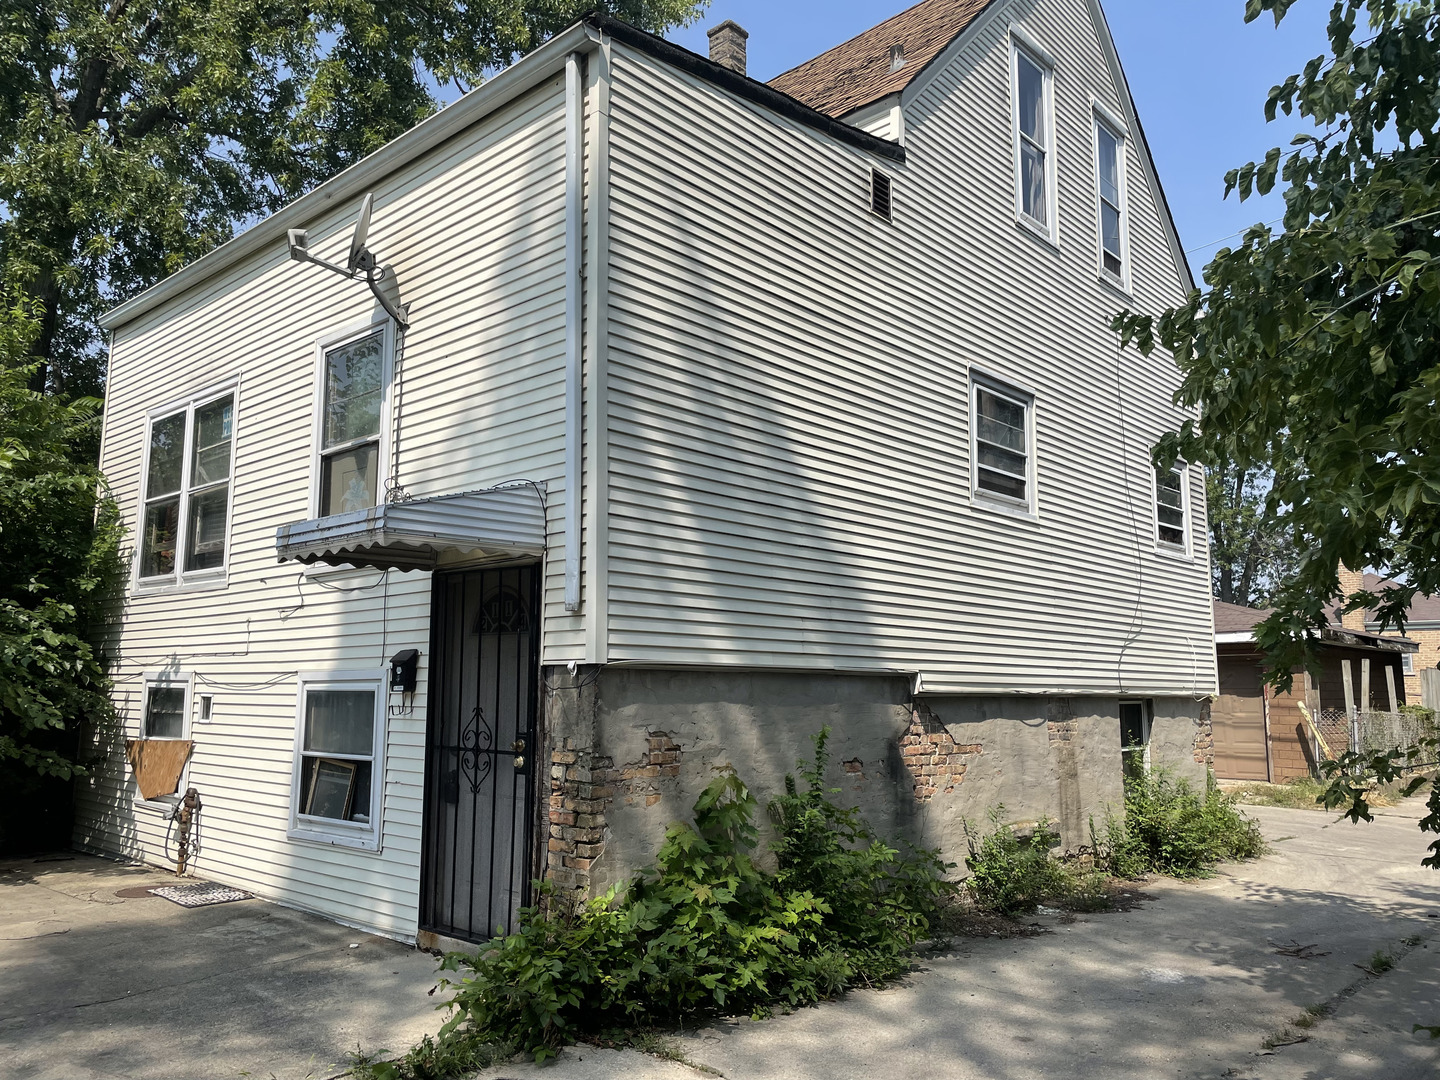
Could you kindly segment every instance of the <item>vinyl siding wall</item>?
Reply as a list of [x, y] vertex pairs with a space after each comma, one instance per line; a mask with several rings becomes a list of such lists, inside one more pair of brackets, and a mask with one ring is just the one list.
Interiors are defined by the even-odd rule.
[[[1098, 280], [1092, 99], [1121, 108], [1084, 0], [1037, 0], [1005, 8], [1061, 60], [1055, 83], [1061, 241], [1057, 251], [1015, 225], [1007, 19], [995, 18], [911, 105], [905, 119], [908, 164], [879, 161], [616, 47], [610, 336], [609, 659], [621, 661], [920, 671], [925, 689], [950, 692], [1209, 693], [1215, 689], [1202, 476], [1190, 472], [1190, 559], [1155, 550], [1151, 443], [1182, 418], [1169, 401], [1178, 376], [1169, 360], [1120, 354], [1107, 322], [1121, 306], [1155, 310], [1178, 299], [1183, 288], [1133, 143], [1126, 143], [1134, 301]], [[1034, 520], [973, 504], [969, 496], [969, 375], [972, 366], [1034, 392], [1039, 510]], [[871, 165], [895, 176], [893, 225], [866, 212]]]
[[[119, 330], [114, 343], [102, 466], [136, 534], [147, 410], [239, 375], [228, 578], [222, 588], [129, 595], [111, 645], [126, 734], [139, 734], [144, 672], [162, 670], [192, 675], [194, 691], [214, 694], [214, 719], [190, 724], [195, 746], [185, 782], [198, 788], [204, 804], [194, 872], [209, 879], [239, 883], [261, 895], [401, 938], [413, 937], [417, 924], [430, 588], [429, 573], [360, 571], [314, 574], [275, 559], [275, 527], [309, 517], [316, 338], [370, 319], [377, 308], [364, 285], [288, 260], [283, 242]], [[546, 582], [546, 650], [563, 659], [584, 645], [578, 619], [563, 614], [564, 109], [562, 83], [557, 77], [378, 185], [369, 246], [396, 269], [413, 323], [404, 346], [400, 479], [412, 496], [446, 494], [524, 478], [546, 483], [550, 542]], [[422, 650], [421, 681], [413, 709], [388, 716], [382, 848], [376, 853], [287, 839], [299, 671], [377, 669], [403, 647]], [[114, 759], [81, 786], [76, 840], [85, 847], [163, 863], [174, 861], [174, 842], [166, 843], [168, 805], [140, 803], [128, 765]], [[343, 263], [357, 205], [343, 205], [309, 223], [312, 251]]]

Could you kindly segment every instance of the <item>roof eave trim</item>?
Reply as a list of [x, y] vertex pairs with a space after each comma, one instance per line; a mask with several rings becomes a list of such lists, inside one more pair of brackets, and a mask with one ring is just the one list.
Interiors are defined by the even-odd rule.
[[880, 138], [810, 107], [799, 100], [663, 39], [607, 15], [589, 16], [589, 23], [615, 40], [646, 53], [655, 59], [710, 83], [727, 92], [818, 131], [844, 144], [902, 163], [906, 160], [906, 150], [898, 143]]
[[98, 322], [106, 331], [113, 331], [216, 274], [257, 253], [342, 200], [361, 193], [397, 169], [439, 145], [559, 72], [570, 53], [594, 47], [594, 36], [583, 20], [566, 29], [474, 90], [260, 222], [103, 315]]

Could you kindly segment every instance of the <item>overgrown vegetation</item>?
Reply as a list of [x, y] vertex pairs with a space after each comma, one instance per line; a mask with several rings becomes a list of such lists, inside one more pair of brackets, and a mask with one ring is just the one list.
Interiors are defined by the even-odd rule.
[[965, 862], [970, 873], [965, 883], [968, 894], [981, 910], [1008, 916], [1033, 912], [1041, 903], [1057, 901], [1069, 895], [1071, 888], [1070, 874], [1064, 865], [1051, 857], [1051, 852], [1059, 843], [1059, 836], [1046, 821], [1041, 821], [1027, 837], [1021, 837], [1011, 825], [1001, 823], [1002, 806], [990, 811], [991, 832], [979, 837], [967, 821], [965, 829], [969, 854]]
[[1323, 785], [1312, 777], [1298, 777], [1281, 784], [1258, 782], [1248, 782], [1227, 787], [1227, 793], [1239, 803], [1249, 805], [1264, 805], [1288, 808], [1322, 810]]
[[[512, 1046], [542, 1061], [577, 1038], [615, 1039], [630, 1031], [729, 1013], [759, 1015], [832, 997], [852, 986], [884, 984], [907, 970], [914, 946], [926, 933], [943, 900], [954, 891], [936, 852], [895, 847], [876, 837], [856, 811], [834, 806], [824, 785], [827, 731], [815, 738], [815, 756], [770, 807], [777, 833], [775, 874], [758, 869], [752, 855], [759, 838], [755, 798], [735, 774], [720, 775], [706, 788], [694, 806], [695, 822], [672, 824], [651, 871], [593, 901], [570, 904], [546, 888], [542, 905], [524, 912], [521, 930], [471, 957], [451, 955], [445, 966], [464, 973], [454, 984], [454, 1015], [441, 1031], [437, 1045], [479, 1043]], [[394, 1076], [426, 1076], [402, 1061]]]
[[113, 715], [105, 675], [96, 653], [95, 628], [124, 568], [118, 550], [122, 531], [115, 503], [105, 494], [100, 474], [88, 461], [98, 428], [98, 401], [84, 400], [67, 404], [28, 390], [28, 370], [0, 370], [0, 794], [0, 850], [67, 839], [68, 781], [79, 770], [77, 726], [108, 723]]
[[1265, 845], [1257, 824], [1240, 813], [1233, 799], [1221, 792], [1210, 777], [1203, 795], [1195, 791], [1188, 781], [1163, 768], [1126, 778], [1124, 819], [1108, 814], [1103, 838], [1096, 837], [1095, 847], [1101, 866], [1120, 877], [1135, 878], [1152, 872], [1183, 879], [1203, 876], [1221, 861], [1254, 858], [1264, 853]]

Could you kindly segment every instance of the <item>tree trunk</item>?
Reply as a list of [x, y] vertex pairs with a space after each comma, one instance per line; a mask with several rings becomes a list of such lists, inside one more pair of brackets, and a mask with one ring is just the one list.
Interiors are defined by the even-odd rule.
[[60, 290], [53, 274], [42, 270], [35, 281], [33, 295], [40, 309], [40, 329], [31, 354], [39, 361], [30, 379], [29, 387], [33, 392], [44, 393], [47, 388], [54, 358], [53, 353], [59, 322]]

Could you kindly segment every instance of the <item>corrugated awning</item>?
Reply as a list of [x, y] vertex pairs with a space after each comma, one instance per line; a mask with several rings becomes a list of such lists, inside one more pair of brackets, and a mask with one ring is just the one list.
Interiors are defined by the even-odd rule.
[[278, 560], [406, 570], [435, 568], [443, 556], [541, 556], [545, 548], [546, 526], [541, 487], [528, 484], [390, 503], [379, 506], [280, 526], [275, 537]]

